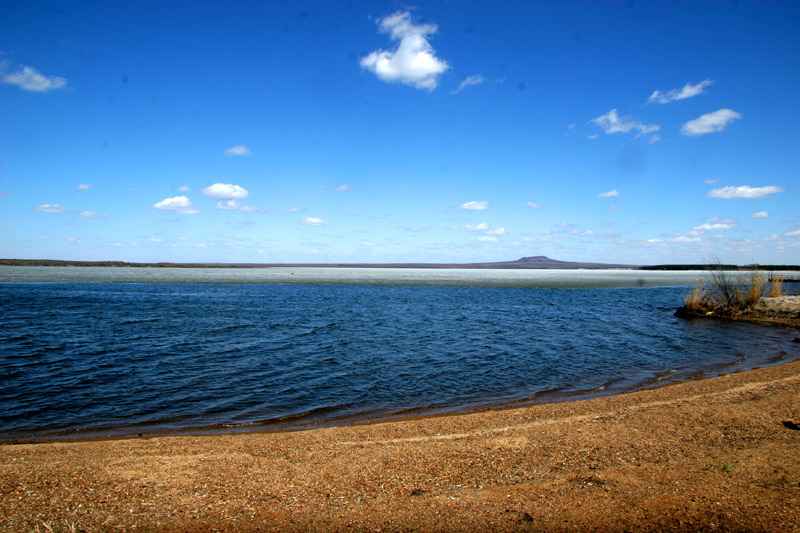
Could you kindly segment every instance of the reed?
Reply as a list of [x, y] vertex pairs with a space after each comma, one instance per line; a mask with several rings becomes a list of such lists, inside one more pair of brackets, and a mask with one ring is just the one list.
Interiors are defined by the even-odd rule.
[[768, 295], [771, 298], [780, 297], [784, 295], [783, 290], [783, 285], [784, 277], [781, 275], [773, 274], [770, 278], [770, 289]]

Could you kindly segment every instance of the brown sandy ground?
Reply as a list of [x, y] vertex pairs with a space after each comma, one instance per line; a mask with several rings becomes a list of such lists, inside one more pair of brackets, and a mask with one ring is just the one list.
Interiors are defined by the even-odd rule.
[[782, 421], [800, 422], [800, 361], [780, 366], [599, 399], [445, 417], [289, 433], [167, 437], [87, 442], [0, 446], [0, 529], [12, 531], [52, 530], [155, 530], [178, 531], [229, 530], [423, 530], [427, 531], [556, 530], [739, 530], [800, 531], [800, 431], [785, 428]]

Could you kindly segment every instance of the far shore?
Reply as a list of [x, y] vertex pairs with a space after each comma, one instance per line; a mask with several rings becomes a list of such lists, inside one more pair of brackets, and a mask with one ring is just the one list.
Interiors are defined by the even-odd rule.
[[0, 530], [150, 530], [388, 530], [411, 529], [447, 531], [504, 530], [692, 530], [703, 529], [800, 531], [800, 370], [800, 360], [786, 364], [596, 399], [449, 416], [295, 432], [166, 437], [0, 446]]

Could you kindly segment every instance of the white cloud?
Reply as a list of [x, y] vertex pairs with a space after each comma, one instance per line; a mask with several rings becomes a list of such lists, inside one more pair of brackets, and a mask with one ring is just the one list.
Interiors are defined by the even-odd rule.
[[800, 229], [795, 230], [791, 231], [785, 233], [785, 236], [792, 237], [800, 237]]
[[172, 197], [168, 197], [154, 204], [153, 207], [160, 210], [173, 211], [182, 214], [195, 214], [199, 212], [193, 207], [190, 199], [185, 196], [176, 196]]
[[181, 192], [185, 193], [190, 191], [191, 190], [189, 186], [187, 185], [181, 185], [178, 189], [179, 192]]
[[225, 150], [225, 156], [246, 156], [251, 154], [250, 148], [245, 145], [235, 145]]
[[486, 232], [487, 235], [494, 236], [502, 236], [507, 234], [507, 232], [505, 228], [504, 227], [501, 227], [497, 228], [491, 229]]
[[96, 212], [90, 210], [80, 211], [80, 216], [83, 218], [87, 219], [91, 219], [96, 218], [97, 215]]
[[460, 82], [457, 88], [450, 93], [453, 94], [458, 94], [468, 87], [472, 86], [476, 86], [484, 83], [485, 79], [482, 75], [470, 75]]
[[752, 187], [748, 185], [740, 186], [728, 186], [711, 190], [708, 194], [709, 197], [723, 199], [749, 199], [758, 198], [782, 192], [780, 187], [774, 186]]
[[61, 204], [53, 203], [55, 204], [47, 203], [43, 203], [36, 206], [35, 210], [39, 212], [48, 213], [63, 213], [64, 209]]
[[703, 224], [693, 227], [694, 234], [700, 234], [706, 231], [713, 231], [728, 230], [733, 228], [737, 225], [734, 220], [728, 220], [712, 219], [712, 220]]
[[348, 184], [341, 184], [337, 186], [335, 190], [338, 192], [350, 192], [352, 187]]
[[752, 213], [752, 218], [755, 219], [767, 219], [769, 216], [767, 211], [758, 211]]
[[704, 184], [709, 185], [715, 184], [719, 182], [719, 179], [713, 178], [711, 179], [706, 179], [704, 180]]
[[242, 207], [237, 200], [230, 199], [232, 200], [222, 200], [216, 203], [217, 208], [227, 210], [237, 210]]
[[590, 140], [595, 140], [599, 138], [599, 135], [597, 134], [591, 134], [586, 137]]
[[67, 83], [67, 79], [56, 76], [47, 76], [42, 74], [32, 67], [26, 66], [22, 66], [18, 71], [8, 74], [3, 74], [1, 79], [3, 83], [17, 86], [25, 91], [36, 92], [47, 92], [65, 87]]
[[237, 200], [246, 198], [249, 194], [248, 190], [236, 184], [216, 183], [203, 189], [203, 194], [212, 198], [223, 200]]
[[681, 132], [687, 136], [698, 136], [722, 131], [732, 122], [741, 118], [741, 114], [730, 109], [722, 109], [709, 113], [687, 122], [682, 127]]
[[372, 72], [381, 80], [387, 82], [398, 82], [420, 89], [433, 90], [438, 86], [438, 77], [450, 67], [445, 61], [437, 57], [426, 37], [436, 33], [438, 29], [435, 24], [414, 24], [408, 11], [399, 11], [381, 19], [378, 23], [380, 31], [389, 35], [393, 41], [398, 41], [397, 47], [391, 51], [377, 50], [360, 59], [361, 67]]
[[620, 193], [615, 189], [615, 190], [606, 191], [599, 194], [598, 195], [599, 198], [615, 198], [619, 197]]
[[671, 242], [685, 243], [694, 242], [698, 242], [702, 239], [696, 236], [686, 235], [680, 235], [670, 239]]
[[666, 104], [672, 102], [687, 99], [702, 94], [705, 90], [713, 84], [713, 81], [707, 79], [693, 85], [688, 83], [679, 89], [674, 89], [664, 92], [656, 90], [649, 96], [648, 102], [653, 103]]
[[306, 225], [318, 226], [319, 225], [325, 224], [325, 222], [322, 218], [308, 216], [302, 219], [302, 223]]
[[[636, 137], [654, 134], [661, 129], [660, 125], [654, 124], [645, 124], [630, 117], [620, 117], [616, 109], [612, 109], [607, 113], [589, 121], [601, 128], [605, 134], [630, 133], [636, 133]], [[655, 135], [650, 138], [651, 142], [655, 136]], [[658, 137], [655, 142], [657, 142], [660, 137]]]
[[464, 203], [460, 206], [462, 209], [471, 210], [484, 210], [488, 209], [488, 201], [469, 201]]
[[484, 231], [489, 229], [489, 227], [488, 223], [484, 222], [476, 224], [469, 224], [465, 225], [465, 229], [469, 231]]
[[287, 209], [288, 212], [293, 213], [299, 212], [301, 209], [302, 208], [295, 207], [291, 207]]
[[87, 191], [93, 187], [91, 186], [93, 185], [81, 183], [83, 184], [79, 184], [77, 188], [78, 191]]
[[478, 242], [479, 241], [486, 242], [497, 242], [498, 238], [495, 236], [488, 235], [490, 236], [481, 236], [477, 237]]
[[649, 145], [650, 144], [654, 144], [660, 141], [661, 140], [661, 136], [657, 134], [653, 134], [648, 140]]
[[527, 203], [527, 207], [533, 209], [537, 209], [541, 207], [541, 205], [535, 202], [530, 201], [528, 202]]

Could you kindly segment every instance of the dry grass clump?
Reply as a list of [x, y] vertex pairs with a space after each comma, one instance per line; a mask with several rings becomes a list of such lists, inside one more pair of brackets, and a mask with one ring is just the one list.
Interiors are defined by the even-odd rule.
[[747, 309], [751, 308], [756, 305], [763, 295], [766, 284], [766, 277], [760, 272], [755, 271], [751, 275], [750, 284], [746, 291], [744, 298], [740, 305]]
[[782, 275], [772, 274], [770, 277], [770, 289], [768, 295], [771, 298], [784, 296], [783, 289], [783, 284], [784, 278]]
[[[720, 269], [711, 272], [711, 289], [706, 291], [701, 281], [684, 300], [685, 310], [692, 313], [715, 314], [733, 316], [752, 309], [764, 295], [767, 284], [767, 279], [763, 273], [756, 271], [752, 273], [749, 280], [742, 282], [728, 272]], [[780, 284], [773, 281], [770, 287], [770, 294], [776, 290], [780, 291]]]
[[702, 280], [700, 280], [695, 288], [685, 297], [684, 302], [685, 307], [689, 310], [698, 312], [703, 310], [704, 306], [704, 302], [706, 297], [704, 293], [704, 285]]

